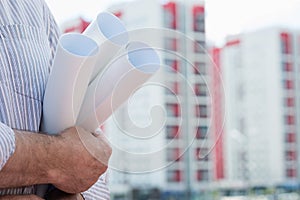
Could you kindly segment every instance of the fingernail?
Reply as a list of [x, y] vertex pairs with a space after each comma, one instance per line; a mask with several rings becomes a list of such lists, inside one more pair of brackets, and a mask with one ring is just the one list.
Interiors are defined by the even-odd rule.
[[102, 131], [100, 128], [97, 128], [92, 134], [96, 137], [100, 136], [103, 132]]

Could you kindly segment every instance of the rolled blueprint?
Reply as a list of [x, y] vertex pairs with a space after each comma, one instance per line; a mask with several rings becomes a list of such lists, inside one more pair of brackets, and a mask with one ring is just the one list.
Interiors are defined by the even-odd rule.
[[156, 51], [145, 44], [140, 42], [130, 42], [126, 48], [126, 54], [118, 57], [89, 85], [84, 101], [82, 105], [78, 119], [76, 124], [93, 133], [110, 115], [122, 104], [127, 101], [129, 97], [159, 69], [160, 65], [160, 59]]
[[99, 53], [96, 65], [92, 74], [90, 84], [96, 77], [120, 50], [123, 47], [128, 43], [128, 34], [126, 29], [123, 23], [114, 15], [108, 12], [103, 12], [98, 14], [97, 18], [91, 23], [83, 33], [84, 35], [88, 36], [94, 40], [99, 46]]
[[47, 83], [44, 97], [43, 110], [42, 131], [52, 134], [57, 134], [65, 129], [75, 125], [77, 117], [79, 113], [90, 78], [95, 65], [98, 52], [98, 44], [90, 38], [81, 34], [69, 33], [70, 34], [65, 34], [60, 37], [54, 61], [52, 70]]

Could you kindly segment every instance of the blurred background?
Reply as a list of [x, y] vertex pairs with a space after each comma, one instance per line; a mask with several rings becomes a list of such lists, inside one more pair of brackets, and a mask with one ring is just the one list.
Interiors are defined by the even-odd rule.
[[[134, 94], [129, 103], [120, 108], [111, 119], [102, 126], [114, 149], [108, 176], [112, 199], [121, 200], [135, 199], [140, 200], [199, 200], [300, 200], [300, 49], [300, 0], [208, 0], [204, 1], [188, 0], [84, 0], [66, 0], [62, 1], [46, 0], [63, 32], [83, 32], [100, 11], [110, 11], [122, 20], [132, 35], [154, 35], [146, 40], [155, 40], [155, 48], [165, 50], [159, 52], [164, 66], [152, 80], [153, 84], [145, 85]], [[164, 122], [155, 134], [148, 127], [157, 120]], [[138, 137], [137, 130], [144, 130], [147, 137]], [[135, 29], [152, 28], [139, 32], [135, 33]]]

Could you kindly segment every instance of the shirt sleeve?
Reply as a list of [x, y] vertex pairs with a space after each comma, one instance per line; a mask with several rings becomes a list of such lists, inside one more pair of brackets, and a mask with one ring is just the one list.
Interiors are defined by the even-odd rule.
[[0, 123], [0, 170], [2, 170], [2, 169], [10, 157], [11, 157], [15, 150], [15, 135], [13, 130], [9, 127], [2, 123]]
[[107, 186], [107, 182], [105, 179], [106, 173], [104, 173], [99, 179], [90, 189], [85, 192], [82, 193], [83, 196], [85, 200], [109, 200], [110, 198], [110, 194], [109, 190]]

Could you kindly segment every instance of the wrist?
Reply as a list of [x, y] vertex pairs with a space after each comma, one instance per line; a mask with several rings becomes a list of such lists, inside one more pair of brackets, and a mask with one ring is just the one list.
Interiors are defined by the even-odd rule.
[[53, 136], [41, 134], [35, 134], [35, 139], [36, 139], [35, 143], [36, 145], [34, 149], [32, 147], [32, 154], [38, 162], [34, 163], [36, 166], [37, 173], [39, 177], [44, 177], [44, 179], [42, 183], [49, 184], [47, 183], [52, 183], [55, 178], [53, 175], [53, 170], [54, 172], [55, 167], [54, 163], [55, 151], [57, 144], [57, 140], [56, 136]]
[[44, 151], [46, 151], [42, 154], [46, 156], [40, 161], [43, 163], [42, 166], [45, 170], [45, 175], [47, 178], [48, 183], [55, 184], [60, 180], [63, 178], [63, 174], [61, 166], [61, 161], [62, 163], [65, 158], [63, 154], [62, 156], [63, 147], [64, 147], [62, 138], [59, 134], [54, 136], [47, 136], [46, 142], [44, 144]]

